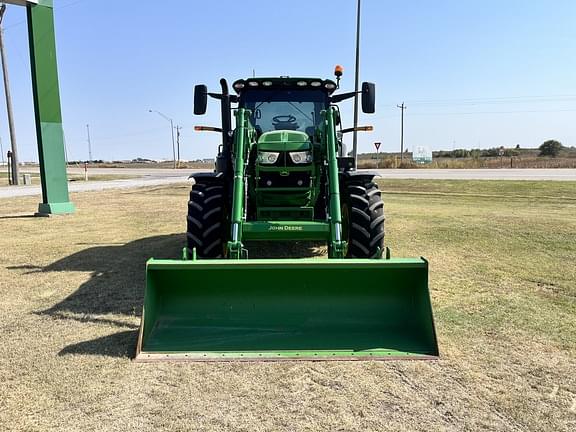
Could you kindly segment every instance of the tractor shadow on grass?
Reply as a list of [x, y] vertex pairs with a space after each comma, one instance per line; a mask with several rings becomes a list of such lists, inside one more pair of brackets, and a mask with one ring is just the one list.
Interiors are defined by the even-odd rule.
[[[114, 316], [141, 317], [145, 284], [145, 263], [152, 257], [159, 259], [178, 259], [182, 254], [182, 249], [185, 244], [185, 234], [173, 234], [140, 239], [124, 244], [109, 244], [90, 247], [59, 260], [37, 271], [46, 272], [91, 272], [90, 279], [78, 287], [76, 291], [63, 300], [48, 309], [36, 313], [40, 315], [47, 315], [55, 319], [72, 320], [84, 323], [112, 325], [123, 330], [112, 335], [67, 346], [60, 351], [60, 355], [76, 354], [95, 355], [103, 355], [115, 357], [133, 357], [137, 336], [138, 326]], [[302, 242], [290, 244], [249, 244], [251, 258], [310, 257], [323, 255], [323, 250], [312, 243]]]
[[76, 354], [85, 355], [95, 355], [122, 358], [127, 358], [131, 359], [135, 357], [136, 353], [136, 347], [138, 335], [138, 331], [134, 330], [120, 332], [107, 336], [66, 346], [57, 354], [60, 356], [72, 355]]
[[142, 308], [145, 282], [145, 265], [148, 259], [152, 257], [160, 259], [173, 259], [181, 256], [181, 250], [186, 238], [182, 234], [158, 236], [140, 239], [125, 244], [101, 245], [87, 248], [57, 261], [42, 269], [42, 272], [92, 272], [89, 280], [78, 287], [75, 292], [59, 303], [40, 313], [58, 317], [71, 314], [81, 317], [81, 321], [91, 321], [90, 316], [99, 315], [118, 315], [139, 316]]
[[79, 286], [77, 290], [63, 300], [48, 309], [36, 312], [38, 315], [49, 316], [55, 319], [77, 321], [82, 323], [112, 325], [118, 327], [120, 331], [111, 335], [66, 346], [60, 351], [59, 355], [77, 354], [132, 358], [135, 353], [138, 326], [117, 316], [140, 317], [142, 310], [145, 282], [145, 265], [147, 260], [152, 257], [160, 259], [173, 259], [181, 256], [182, 245], [186, 242], [183, 234], [157, 236], [140, 239], [124, 244], [109, 244], [90, 247], [59, 260], [39, 270], [43, 272], [91, 272], [90, 279]]

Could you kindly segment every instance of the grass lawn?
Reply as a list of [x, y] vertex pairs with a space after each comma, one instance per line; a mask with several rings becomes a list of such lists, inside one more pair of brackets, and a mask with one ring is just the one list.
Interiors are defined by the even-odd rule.
[[36, 208], [37, 197], [0, 200], [0, 420], [1, 430], [28, 431], [182, 431], [186, 430], [245, 431], [383, 431], [477, 431], [576, 431], [576, 183], [560, 182], [425, 181], [399, 180], [382, 182], [387, 213], [387, 241], [395, 256], [425, 256], [431, 261], [430, 286], [442, 358], [438, 361], [137, 364], [132, 363], [144, 288], [144, 263], [148, 257], [178, 257], [183, 244], [188, 186], [178, 186], [72, 194], [79, 211], [73, 216], [39, 219], [28, 217]]

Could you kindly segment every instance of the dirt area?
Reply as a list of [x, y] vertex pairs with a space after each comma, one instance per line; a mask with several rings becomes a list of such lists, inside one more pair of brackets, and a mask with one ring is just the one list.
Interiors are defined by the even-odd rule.
[[188, 185], [72, 194], [79, 211], [71, 217], [31, 218], [38, 198], [0, 199], [0, 360], [0, 426], [6, 431], [359, 431], [480, 431], [572, 431], [576, 424], [576, 183], [564, 182], [422, 181], [399, 180], [383, 183], [387, 213], [387, 241], [395, 256], [426, 256], [431, 262], [430, 285], [442, 358], [438, 361], [225, 363], [137, 364], [133, 362], [144, 289], [144, 264], [148, 257], [165, 258], [179, 257], [184, 239]]

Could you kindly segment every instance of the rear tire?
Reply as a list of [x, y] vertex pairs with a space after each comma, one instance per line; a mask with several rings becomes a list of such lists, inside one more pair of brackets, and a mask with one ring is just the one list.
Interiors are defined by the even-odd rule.
[[384, 211], [384, 205], [378, 185], [371, 181], [350, 181], [345, 186], [343, 205], [343, 215], [344, 237], [348, 243], [348, 258], [373, 258], [384, 251], [384, 238], [385, 234], [384, 227], [385, 220]]
[[187, 243], [188, 255], [192, 257], [192, 252], [195, 247], [197, 257], [202, 258], [214, 259], [223, 257], [225, 249], [227, 229], [226, 212], [226, 196], [224, 186], [216, 183], [198, 183], [193, 185], [188, 206], [187, 229]]

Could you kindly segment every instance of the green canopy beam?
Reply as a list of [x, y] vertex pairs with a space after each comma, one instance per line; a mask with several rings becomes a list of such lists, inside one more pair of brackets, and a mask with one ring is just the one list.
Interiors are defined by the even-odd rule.
[[74, 213], [75, 207], [69, 198], [65, 157], [64, 138], [59, 89], [54, 26], [53, 5], [53, 0], [10, 0], [4, 2], [19, 5], [26, 6], [27, 12], [34, 104], [43, 198], [38, 210], [39, 215], [64, 214]]

